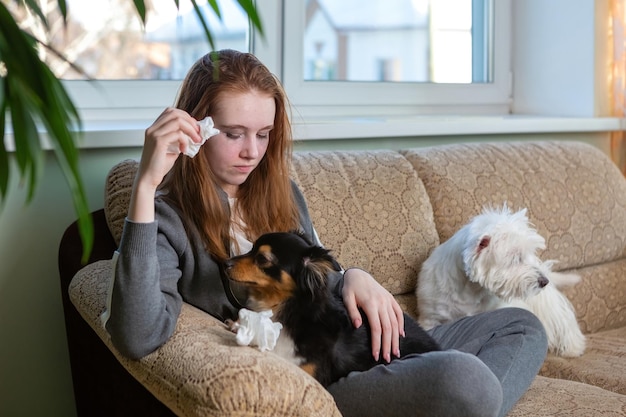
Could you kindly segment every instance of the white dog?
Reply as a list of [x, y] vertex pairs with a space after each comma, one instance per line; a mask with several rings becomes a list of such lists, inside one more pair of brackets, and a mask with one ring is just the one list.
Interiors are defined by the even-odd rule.
[[509, 306], [522, 307], [534, 313], [544, 325], [548, 338], [550, 352], [568, 357], [580, 356], [585, 348], [585, 338], [579, 328], [572, 304], [558, 289], [574, 285], [580, 281], [579, 275], [552, 272], [553, 261], [542, 262], [536, 252], [545, 248], [545, 240], [529, 224], [525, 209], [512, 213], [505, 204], [501, 209], [486, 208], [445, 242], [436, 248], [424, 263], [419, 276], [417, 289], [419, 322], [424, 328], [428, 329], [455, 319], [481, 312]]

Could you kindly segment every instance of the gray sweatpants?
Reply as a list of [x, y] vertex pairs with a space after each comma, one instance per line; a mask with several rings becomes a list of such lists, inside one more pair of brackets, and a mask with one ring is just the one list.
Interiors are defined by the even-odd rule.
[[465, 318], [435, 328], [429, 331], [445, 351], [411, 355], [385, 366], [379, 365], [365, 372], [354, 372], [328, 387], [344, 417], [387, 416], [391, 417], [416, 416], [476, 416], [485, 417], [505, 416], [528, 388], [541, 367], [547, 353], [547, 339], [542, 325], [534, 315], [522, 309], [506, 308]]

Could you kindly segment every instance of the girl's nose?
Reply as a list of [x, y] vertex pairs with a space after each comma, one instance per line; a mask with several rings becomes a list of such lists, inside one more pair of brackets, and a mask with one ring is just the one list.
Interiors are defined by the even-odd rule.
[[244, 141], [242, 152], [242, 156], [249, 159], [253, 159], [257, 158], [259, 154], [258, 149], [258, 145], [256, 136], [248, 136]]

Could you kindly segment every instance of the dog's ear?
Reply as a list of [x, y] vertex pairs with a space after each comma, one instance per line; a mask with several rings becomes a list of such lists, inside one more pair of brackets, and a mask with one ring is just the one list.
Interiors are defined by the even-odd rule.
[[303, 271], [302, 275], [304, 287], [310, 292], [313, 301], [324, 296], [328, 282], [328, 274], [333, 271], [339, 271], [341, 268], [335, 259], [328, 253], [331, 251], [318, 246], [311, 246], [303, 258]]
[[483, 251], [483, 250], [489, 246], [491, 239], [491, 237], [487, 235], [483, 235], [480, 239], [476, 248], [476, 254], [478, 254]]

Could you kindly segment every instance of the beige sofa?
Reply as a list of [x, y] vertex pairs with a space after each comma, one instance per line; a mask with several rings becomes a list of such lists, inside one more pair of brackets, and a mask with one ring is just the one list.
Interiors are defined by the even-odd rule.
[[[395, 296], [408, 313], [416, 314], [414, 290], [420, 266], [434, 247], [447, 239], [485, 205], [506, 202], [513, 208], [527, 207], [530, 218], [548, 245], [541, 258], [559, 260], [556, 269], [577, 271], [583, 282], [566, 292], [576, 309], [581, 328], [588, 337], [588, 349], [581, 358], [565, 359], [549, 356], [534, 383], [509, 415], [514, 416], [626, 416], [626, 180], [602, 152], [581, 142], [551, 142], [477, 143], [402, 150], [299, 152], [293, 158], [293, 177], [304, 192], [316, 228], [326, 247], [331, 248], [345, 267], [358, 266], [368, 270]], [[175, 334], [163, 347], [139, 361], [131, 361], [117, 354], [98, 318], [104, 309], [110, 262], [104, 259], [84, 267], [72, 280], [69, 290], [71, 301], [85, 320], [120, 361], [124, 368], [175, 414], [189, 416], [339, 416], [331, 396], [303, 371], [270, 353], [236, 345], [234, 337], [221, 323], [190, 305], [184, 306]], [[136, 162], [124, 161], [112, 170], [107, 181], [104, 212], [110, 230], [116, 241], [120, 236]]]

